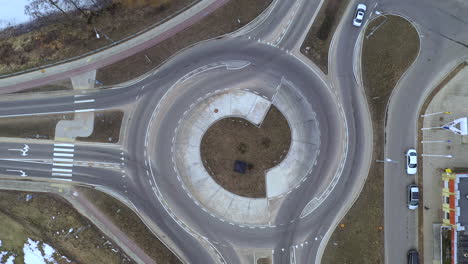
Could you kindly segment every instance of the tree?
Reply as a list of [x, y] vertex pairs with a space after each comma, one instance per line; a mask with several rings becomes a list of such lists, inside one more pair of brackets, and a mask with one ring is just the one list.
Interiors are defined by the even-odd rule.
[[43, 19], [52, 14], [58, 12], [68, 17], [68, 15], [64, 8], [59, 4], [61, 3], [57, 0], [29, 0], [29, 4], [25, 6], [25, 14], [35, 19]]
[[81, 7], [80, 9], [80, 1], [74, 0], [65, 0], [68, 6], [70, 6], [71, 5], [73, 9], [77, 10], [83, 15], [86, 17], [87, 15]]

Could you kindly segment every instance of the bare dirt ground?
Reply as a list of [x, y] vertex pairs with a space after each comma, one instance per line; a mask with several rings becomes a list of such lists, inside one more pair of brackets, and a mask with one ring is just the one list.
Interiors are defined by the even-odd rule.
[[[0, 260], [0, 263], [5, 263], [9, 255], [16, 254], [15, 263], [24, 263], [23, 245], [28, 238], [48, 244], [56, 250], [53, 257], [60, 263], [133, 263], [126, 255], [107, 238], [90, 222], [78, 213], [64, 200], [58, 196], [40, 193], [5, 191], [0, 191], [0, 222], [2, 226], [0, 230], [1, 250], [11, 252]], [[32, 195], [30, 200], [26, 202], [26, 195]], [[73, 262], [68, 262], [62, 256], [66, 257]]]
[[237, 30], [258, 16], [273, 0], [259, 0], [255, 1], [245, 0], [230, 0], [229, 2], [187, 29], [160, 43], [148, 49], [120, 61], [108, 66], [102, 68], [97, 71], [96, 79], [103, 83], [105, 86], [118, 84], [135, 78], [147, 72], [156, 67], [178, 51], [200, 41], [212, 38]]
[[[365, 91], [371, 114], [373, 125], [374, 148], [373, 153], [373, 160], [382, 158], [384, 149], [385, 112], [389, 97], [398, 80], [416, 58], [419, 48], [419, 37], [413, 26], [406, 20], [397, 16], [385, 16], [388, 18], [372, 36], [364, 40], [362, 54], [362, 71]], [[372, 163], [366, 183], [358, 199], [342, 221], [333, 234], [325, 251], [322, 263], [336, 263], [367, 264], [384, 263], [384, 233], [383, 229], [384, 221], [384, 171], [382, 163]], [[371, 21], [366, 30], [366, 35], [385, 20], [384, 16]]]
[[104, 111], [96, 112], [95, 115], [94, 128], [92, 134], [88, 137], [83, 138], [78, 136], [77, 140], [81, 141], [90, 142], [113, 143], [117, 143], [119, 141], [121, 125], [124, 114], [121, 110], [112, 110], [110, 111]]
[[[6, 74], [44, 65], [67, 59], [92, 51], [110, 44], [114, 41], [120, 40], [156, 23], [175, 13], [179, 10], [194, 3], [196, 0], [149, 0], [145, 1], [115, 1], [107, 7], [99, 11], [85, 11], [84, 14], [77, 12], [61, 17], [38, 22], [44, 25], [30, 32], [17, 35], [16, 30], [2, 31], [0, 35], [0, 74]], [[97, 40], [94, 28], [100, 32], [101, 37]]]
[[347, 6], [350, 1], [348, 0], [325, 0], [305, 40], [301, 47], [301, 52], [310, 59], [326, 74], [328, 74], [328, 55], [330, 44], [336, 28], [338, 25]]
[[157, 263], [173, 264], [177, 264], [181, 263], [179, 259], [152, 233], [134, 212], [121, 202], [106, 194], [96, 190], [88, 188], [80, 187], [80, 192], [85, 194], [88, 199], [94, 201], [94, 205], [99, 208], [102, 212], [110, 218], [112, 222], [140, 247], [141, 249]]
[[[291, 140], [290, 129], [288, 123], [282, 114], [273, 106], [269, 111], [262, 125], [258, 128], [246, 120], [241, 118], [226, 118], [217, 122], [210, 127], [203, 136], [200, 151], [204, 166], [217, 183], [230, 192], [243, 196], [257, 198], [266, 196], [265, 181], [265, 171], [279, 164], [288, 152]], [[243, 161], [249, 164], [247, 172], [243, 174], [233, 171], [235, 160]]]
[[61, 120], [72, 120], [74, 115], [72, 114], [58, 114], [54, 115], [32, 116], [20, 117], [16, 117], [0, 118], [0, 137], [26, 138], [43, 139], [54, 139], [55, 133], [55, 128], [57, 123]]

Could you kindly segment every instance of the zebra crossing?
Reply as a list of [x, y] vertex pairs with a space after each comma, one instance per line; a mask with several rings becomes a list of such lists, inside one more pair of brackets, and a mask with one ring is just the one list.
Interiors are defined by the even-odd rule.
[[53, 161], [52, 176], [67, 177], [72, 177], [73, 168], [74, 154], [74, 144], [66, 143], [55, 143], [53, 151]]

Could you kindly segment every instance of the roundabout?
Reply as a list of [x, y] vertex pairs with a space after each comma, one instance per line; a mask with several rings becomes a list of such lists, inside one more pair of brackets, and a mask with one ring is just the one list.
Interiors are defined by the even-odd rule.
[[[158, 187], [165, 201], [183, 222], [190, 222], [194, 214], [207, 219], [236, 226], [249, 225], [271, 227], [299, 221], [302, 209], [292, 214], [283, 214], [284, 207], [289, 211], [287, 204], [305, 194], [311, 199], [319, 196], [329, 186], [334, 174], [333, 164], [326, 164], [326, 161], [342, 157], [342, 143], [331, 138], [340, 138], [345, 133], [335, 98], [321, 79], [294, 57], [286, 53], [275, 57], [267, 54], [278, 51], [268, 46], [255, 44], [245, 39], [236, 38], [229, 41], [217, 40], [193, 47], [187, 55], [175, 57], [154, 75], [183, 70], [174, 81], [167, 83], [167, 89], [162, 97], [160, 93], [155, 96], [148, 95], [146, 105], [157, 105], [151, 114], [144, 140], [147, 161], [153, 185]], [[218, 184], [208, 172], [200, 157], [200, 144], [207, 129], [219, 120], [229, 117], [241, 118], [258, 127], [272, 106], [278, 109], [284, 116], [290, 128], [291, 140], [289, 148], [282, 161], [265, 171], [265, 198], [252, 198], [238, 195], [227, 190]], [[197, 54], [197, 49], [204, 54], [209, 50], [210, 56], [195, 65], [190, 62], [190, 54]], [[329, 172], [319, 171], [315, 167], [325, 167]], [[225, 43], [230, 43], [227, 51]]]

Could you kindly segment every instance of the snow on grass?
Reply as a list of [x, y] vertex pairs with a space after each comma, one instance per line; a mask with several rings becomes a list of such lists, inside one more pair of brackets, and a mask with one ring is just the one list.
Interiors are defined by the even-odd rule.
[[15, 256], [13, 255], [11, 255], [7, 260], [5, 264], [14, 264], [14, 262]]
[[54, 258], [53, 257], [54, 252], [55, 254], [55, 249], [53, 248], [49, 245], [45, 243], [43, 243], [44, 258], [48, 261], [51, 262], [55, 262]]
[[44, 243], [43, 244], [44, 255], [41, 251], [38, 246], [39, 242], [33, 240], [29, 238], [28, 237], [28, 241], [23, 245], [24, 259], [26, 264], [30, 263], [33, 264], [39, 264], [58, 263], [53, 259], [52, 255], [55, 251], [52, 247]]

